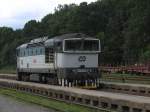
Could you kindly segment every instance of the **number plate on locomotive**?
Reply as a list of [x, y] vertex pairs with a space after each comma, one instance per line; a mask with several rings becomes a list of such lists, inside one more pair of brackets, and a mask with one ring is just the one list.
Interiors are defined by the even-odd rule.
[[77, 72], [87, 72], [87, 69], [77, 69]]

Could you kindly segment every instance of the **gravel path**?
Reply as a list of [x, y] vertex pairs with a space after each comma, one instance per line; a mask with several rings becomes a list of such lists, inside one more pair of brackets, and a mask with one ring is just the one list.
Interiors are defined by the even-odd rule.
[[0, 112], [56, 112], [56, 111], [45, 108], [41, 106], [36, 105], [28, 103], [20, 102], [22, 101], [17, 101], [11, 98], [6, 96], [0, 95]]

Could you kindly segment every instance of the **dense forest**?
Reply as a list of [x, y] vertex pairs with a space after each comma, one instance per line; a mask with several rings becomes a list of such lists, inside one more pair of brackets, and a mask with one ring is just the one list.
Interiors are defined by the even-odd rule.
[[79, 32], [84, 33], [97, 38], [101, 39], [102, 49], [100, 59], [100, 63], [107, 64], [111, 63], [112, 64], [129, 64], [142, 63], [147, 62], [150, 58], [150, 0], [99, 0], [99, 1], [88, 4], [84, 2], [79, 5], [74, 4], [66, 5], [60, 5], [55, 9], [55, 13], [46, 15], [41, 21], [32, 20], [26, 23], [23, 29], [13, 30], [12, 28], [4, 27], [0, 27], [0, 67], [5, 66], [15, 66], [16, 61], [15, 50], [17, 46], [30, 40], [38, 37], [43, 36], [49, 35], [51, 37], [62, 34], [68, 33]]

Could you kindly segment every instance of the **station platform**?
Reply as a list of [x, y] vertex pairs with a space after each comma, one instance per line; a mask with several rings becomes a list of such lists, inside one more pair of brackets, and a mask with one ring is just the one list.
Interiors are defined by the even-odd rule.
[[14, 89], [25, 92], [29, 92], [29, 93], [42, 95], [53, 99], [62, 100], [68, 102], [79, 104], [91, 107], [109, 109], [121, 112], [150, 112], [150, 97], [134, 95], [125, 94], [121, 93], [106, 92], [102, 91], [90, 90], [80, 89], [71, 87], [64, 87], [49, 85], [35, 83], [29, 82], [22, 82], [13, 80], [1, 79], [0, 80], [0, 86]]

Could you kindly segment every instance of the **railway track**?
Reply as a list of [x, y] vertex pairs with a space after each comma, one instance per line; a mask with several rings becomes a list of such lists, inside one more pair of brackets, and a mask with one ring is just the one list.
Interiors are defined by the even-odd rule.
[[133, 76], [135, 77], [131, 76], [122, 76], [124, 75], [120, 76], [116, 76], [106, 75], [102, 77], [102, 80], [105, 81], [111, 81], [115, 82], [113, 81], [117, 82], [128, 83], [135, 83], [146, 84], [150, 84], [150, 77], [140, 76]]
[[23, 82], [12, 80], [4, 79], [0, 79], [0, 86], [2, 87], [14, 89], [24, 92], [28, 92], [32, 94], [36, 94], [44, 96], [50, 98], [67, 102], [78, 104], [95, 108], [101, 108], [124, 112], [150, 112], [150, 97], [134, 95], [130, 95], [121, 93], [116, 93], [100, 91], [92, 90], [88, 90], [76, 88], [72, 88], [56, 86], [51, 85], [39, 84], [31, 82]]
[[148, 65], [137, 65], [123, 66], [100, 66], [101, 71], [107, 73], [126, 73], [135, 74], [140, 75], [138, 74], [149, 76], [150, 74], [150, 64], [146, 64]]

